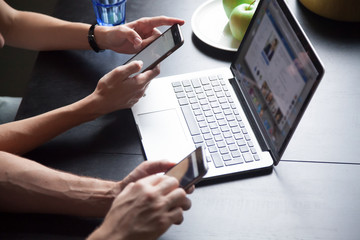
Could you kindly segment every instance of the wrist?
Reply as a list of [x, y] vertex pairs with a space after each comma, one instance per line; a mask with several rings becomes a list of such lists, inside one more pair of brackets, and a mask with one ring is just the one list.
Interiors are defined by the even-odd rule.
[[98, 95], [96, 89], [95, 90], [95, 91], [89, 95], [75, 103], [74, 104], [76, 109], [75, 112], [77, 112], [82, 115], [88, 120], [85, 121], [91, 121], [96, 119], [110, 112], [103, 110], [107, 108], [106, 107], [105, 103], [102, 97]]
[[109, 49], [107, 42], [107, 33], [110, 27], [102, 26], [97, 25], [95, 29], [95, 34], [97, 43], [100, 49], [105, 49], [103, 50]]
[[72, 202], [77, 205], [77, 209], [74, 215], [82, 216], [95, 217], [105, 217], [109, 211], [112, 205], [114, 200], [118, 194], [118, 183], [110, 181], [98, 179], [82, 177], [74, 184], [68, 184], [72, 188], [67, 191], [67, 194], [71, 197]]
[[99, 30], [100, 28], [97, 24], [93, 24], [89, 27], [88, 34], [88, 42], [91, 48], [96, 52], [101, 52], [105, 50], [105, 49], [102, 43], [101, 39], [101, 30]]
[[101, 240], [105, 239], [110, 240], [126, 240], [126, 238], [120, 234], [121, 233], [115, 231], [116, 227], [117, 226], [107, 226], [104, 223], [94, 231], [92, 232], [90, 236], [88, 236], [87, 240]]

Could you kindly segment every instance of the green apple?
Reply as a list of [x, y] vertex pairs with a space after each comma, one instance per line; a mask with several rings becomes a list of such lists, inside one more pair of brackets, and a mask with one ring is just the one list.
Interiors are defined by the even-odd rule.
[[237, 6], [241, 4], [246, 3], [250, 4], [254, 1], [252, 0], [222, 0], [223, 6], [223, 7], [228, 18], [230, 18], [230, 15], [233, 9]]
[[253, 16], [257, 6], [257, 4], [246, 4], [246, 3], [238, 6], [234, 8], [230, 15], [229, 24], [231, 32], [234, 38], [235, 38], [240, 41], [242, 40], [244, 36], [250, 22]]

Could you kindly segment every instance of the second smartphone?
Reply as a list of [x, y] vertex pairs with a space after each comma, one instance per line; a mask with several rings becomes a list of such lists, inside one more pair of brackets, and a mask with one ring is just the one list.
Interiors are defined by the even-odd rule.
[[199, 147], [191, 153], [177, 164], [168, 170], [165, 174], [177, 178], [180, 183], [180, 187], [187, 189], [191, 186], [199, 182], [202, 178], [207, 172], [208, 168], [204, 151], [203, 147]]

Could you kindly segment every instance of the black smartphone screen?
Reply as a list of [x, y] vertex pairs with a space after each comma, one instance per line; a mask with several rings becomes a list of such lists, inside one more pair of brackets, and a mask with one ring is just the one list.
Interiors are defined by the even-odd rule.
[[206, 174], [207, 170], [206, 162], [202, 148], [200, 147], [186, 157], [176, 165], [167, 171], [166, 174], [177, 178], [180, 183], [180, 187], [187, 189], [187, 188], [201, 180], [202, 177]]
[[143, 61], [143, 66], [141, 70], [137, 73], [133, 74], [134, 75], [145, 71], [153, 68], [183, 44], [183, 38], [180, 30], [180, 26], [178, 24], [174, 24], [173, 26], [168, 29], [161, 35], [152, 42], [137, 54], [128, 61], [127, 63], [132, 61], [139, 60]]

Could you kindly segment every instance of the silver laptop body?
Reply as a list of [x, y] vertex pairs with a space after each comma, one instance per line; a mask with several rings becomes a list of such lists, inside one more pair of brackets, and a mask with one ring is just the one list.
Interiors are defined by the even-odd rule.
[[288, 143], [324, 73], [323, 67], [308, 40], [283, 0], [262, 0], [259, 5], [233, 61], [230, 68], [220, 68], [154, 79], [150, 84], [145, 95], [132, 109], [147, 160], [168, 159], [176, 163], [200, 145], [206, 148], [209, 170], [204, 178], [212, 178], [271, 168], [278, 164]]

